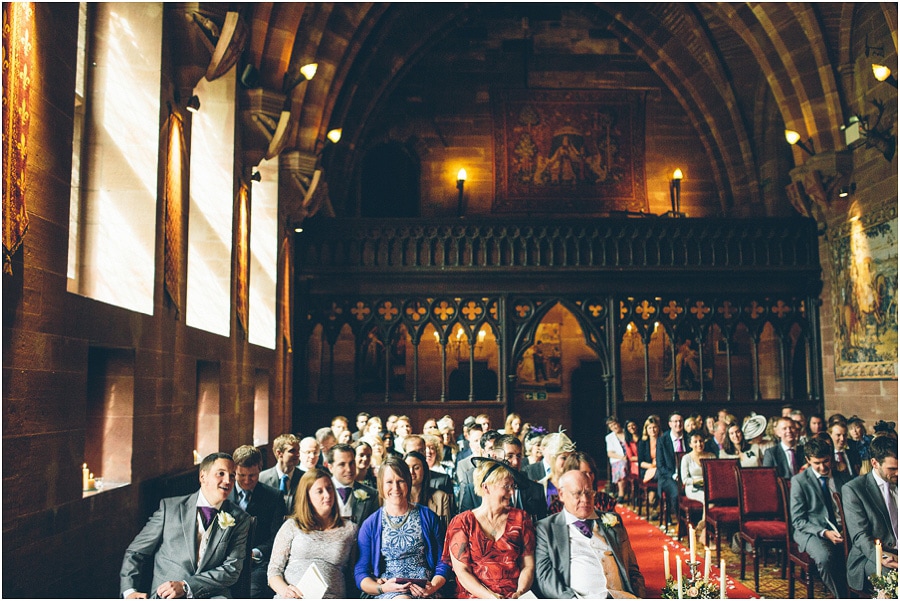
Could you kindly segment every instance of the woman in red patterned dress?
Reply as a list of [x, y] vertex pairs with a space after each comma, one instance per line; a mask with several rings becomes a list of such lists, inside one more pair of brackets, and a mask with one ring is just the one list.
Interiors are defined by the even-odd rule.
[[476, 494], [482, 497], [482, 503], [478, 508], [461, 513], [450, 522], [446, 535], [443, 560], [452, 565], [457, 581], [457, 598], [493, 598], [516, 599], [531, 588], [535, 567], [535, 534], [531, 519], [525, 511], [510, 506], [510, 501], [516, 488], [514, 472], [504, 462], [482, 459], [473, 474]]

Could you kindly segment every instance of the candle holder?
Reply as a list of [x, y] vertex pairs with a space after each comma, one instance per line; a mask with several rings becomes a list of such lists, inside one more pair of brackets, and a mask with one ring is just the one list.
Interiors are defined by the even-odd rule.
[[696, 560], [684, 559], [688, 569], [688, 575], [682, 582], [682, 590], [679, 596], [678, 582], [670, 576], [661, 592], [661, 598], [666, 599], [719, 599], [721, 592], [719, 581], [711, 579], [704, 579], [699, 569], [702, 562]]
[[689, 572], [688, 578], [686, 579], [685, 584], [692, 586], [702, 579], [699, 576], [699, 569], [701, 562], [697, 560], [693, 561], [689, 560], [685, 560], [685, 564], [688, 566]]

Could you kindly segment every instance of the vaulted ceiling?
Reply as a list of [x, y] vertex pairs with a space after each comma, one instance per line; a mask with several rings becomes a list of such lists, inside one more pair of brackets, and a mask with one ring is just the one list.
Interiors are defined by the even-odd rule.
[[[286, 148], [315, 153], [322, 148], [325, 134], [331, 127], [342, 127], [344, 136], [328, 174], [333, 194], [339, 194], [354, 169], [353, 150], [363, 144], [379, 114], [396, 109], [397, 94], [415, 95], [413, 81], [421, 88], [425, 77], [443, 78], [465, 68], [460, 55], [446, 52], [446, 47], [459, 47], [471, 55], [487, 51], [494, 44], [529, 38], [531, 69], [553, 71], [555, 62], [578, 55], [631, 66], [624, 71], [649, 70], [670, 91], [687, 115], [710, 159], [724, 212], [736, 215], [763, 214], [758, 173], [760, 164], [771, 157], [773, 144], [784, 144], [779, 131], [785, 127], [811, 139], [818, 151], [843, 149], [841, 126], [853, 112], [854, 79], [862, 78], [853, 49], [854, 37], [866, 36], [866, 45], [879, 45], [897, 63], [897, 4], [869, 5], [861, 23], [861, 3], [657, 3], [519, 4], [467, 3], [260, 3], [244, 5], [243, 13], [251, 28], [244, 60], [259, 69], [259, 86], [289, 95], [291, 118]], [[299, 86], [301, 65], [319, 63], [315, 79]], [[784, 124], [765, 128], [767, 103]], [[795, 146], [793, 159], [798, 165], [807, 157]], [[426, 75], [413, 76], [420, 65], [429, 65]], [[596, 64], [588, 62], [586, 69], [596, 71]]]

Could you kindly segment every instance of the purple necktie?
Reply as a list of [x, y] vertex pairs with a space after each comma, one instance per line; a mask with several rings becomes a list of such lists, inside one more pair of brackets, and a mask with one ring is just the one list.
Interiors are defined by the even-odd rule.
[[592, 524], [593, 520], [580, 520], [573, 522], [576, 527], [585, 537], [590, 538], [592, 537]]
[[200, 512], [202, 521], [204, 526], [204, 529], [208, 529], [213, 519], [218, 512], [217, 508], [211, 507], [199, 507]]
[[337, 489], [340, 495], [344, 504], [347, 503], [350, 495], [351, 489], [350, 487], [341, 487]]

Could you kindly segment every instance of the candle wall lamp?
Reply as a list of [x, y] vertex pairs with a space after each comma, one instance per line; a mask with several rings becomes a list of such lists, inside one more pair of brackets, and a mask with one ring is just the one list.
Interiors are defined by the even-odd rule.
[[680, 168], [676, 168], [672, 175], [670, 182], [671, 217], [678, 217], [685, 216], [680, 212], [681, 196], [681, 184], [683, 177], [683, 173]]
[[873, 74], [876, 80], [880, 82], [885, 82], [897, 89], [898, 86], [898, 80], [892, 73], [891, 69], [884, 65], [872, 63]]
[[464, 214], [464, 187], [467, 176], [467, 171], [462, 167], [457, 174], [457, 187], [458, 193], [457, 216], [461, 218]]
[[808, 146], [801, 141], [801, 137], [799, 133], [793, 130], [785, 129], [784, 133], [786, 141], [791, 145], [799, 146], [804, 151], [811, 156], [815, 156], [815, 151], [813, 147], [813, 143], [811, 138], [807, 139]]

